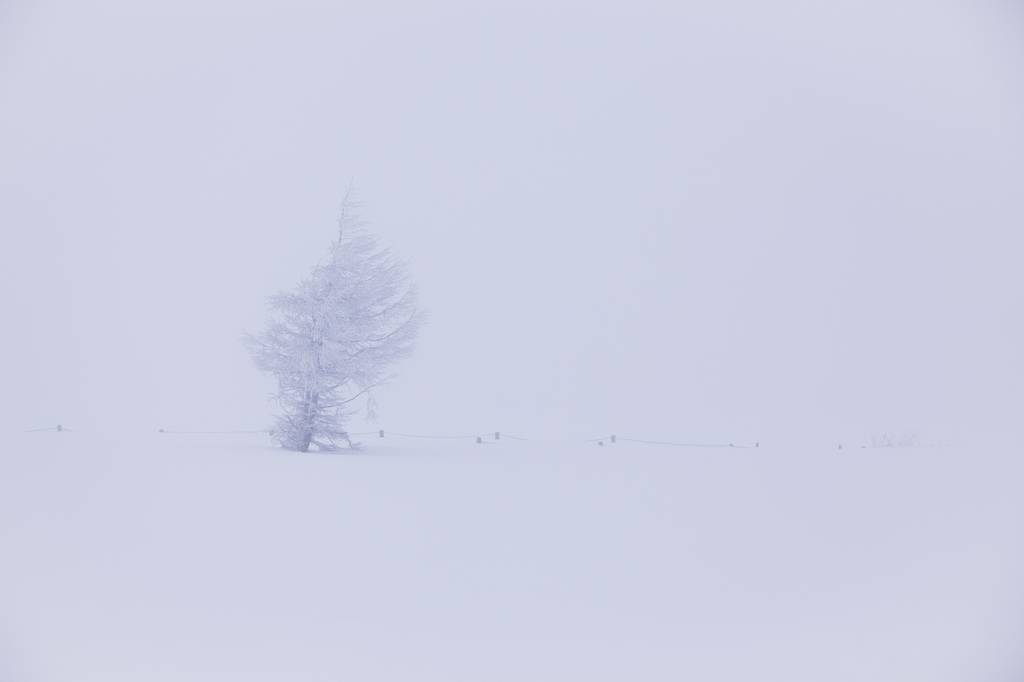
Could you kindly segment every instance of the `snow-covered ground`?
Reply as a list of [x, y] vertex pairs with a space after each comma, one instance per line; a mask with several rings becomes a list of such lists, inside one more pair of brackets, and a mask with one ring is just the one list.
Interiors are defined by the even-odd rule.
[[700, 449], [638, 444], [422, 441], [369, 438], [359, 454], [299, 454], [271, 448], [263, 435], [43, 433], [4, 434], [0, 454], [0, 679], [20, 681], [223, 680], [732, 680], [1011, 681], [1024, 677], [1024, 465], [1019, 447], [1000, 450], [935, 448], [794, 450], [766, 444], [757, 449]]

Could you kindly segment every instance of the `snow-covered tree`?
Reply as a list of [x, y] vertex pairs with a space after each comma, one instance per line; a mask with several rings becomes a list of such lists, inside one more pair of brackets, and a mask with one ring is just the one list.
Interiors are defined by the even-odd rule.
[[293, 291], [282, 291], [268, 299], [275, 316], [260, 335], [244, 335], [257, 368], [278, 378], [276, 400], [284, 413], [278, 417], [272, 431], [274, 440], [284, 447], [305, 452], [312, 443], [322, 450], [332, 450], [343, 444], [353, 446], [344, 425], [357, 410], [354, 401], [365, 398], [368, 419], [376, 419], [376, 405], [371, 391], [395, 376], [387, 373], [389, 366], [411, 354], [417, 333], [424, 320], [424, 313], [416, 308], [416, 287], [408, 282], [405, 264], [386, 249], [380, 250], [377, 239], [368, 233], [357, 212], [357, 206], [345, 198], [337, 237], [325, 262], [320, 263]]

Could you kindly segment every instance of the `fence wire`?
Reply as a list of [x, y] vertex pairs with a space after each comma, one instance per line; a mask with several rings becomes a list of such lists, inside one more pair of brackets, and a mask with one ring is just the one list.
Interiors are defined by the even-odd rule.
[[[369, 432], [349, 433], [348, 436], [365, 436], [380, 435], [413, 438], [456, 440], [477, 439], [479, 443], [484, 438], [495, 436], [493, 440], [498, 440], [502, 438], [533, 442], [533, 439], [520, 437], [498, 432], [490, 432], [479, 434], [451, 436], [441, 435], [411, 434], [376, 430]], [[606, 436], [606, 437], [584, 440], [584, 443], [603, 443], [608, 440], [611, 444], [618, 441], [684, 447], [754, 449], [750, 446], [731, 444], [689, 443], [658, 441], [628, 438], [620, 436]], [[170, 430], [159, 429], [158, 433], [179, 434], [248, 434], [273, 433], [270, 429], [252, 430], [213, 431]], [[70, 429], [59, 425], [55, 427], [28, 430], [25, 432], [62, 431], [74, 432]], [[486, 443], [493, 444], [491, 439]]]

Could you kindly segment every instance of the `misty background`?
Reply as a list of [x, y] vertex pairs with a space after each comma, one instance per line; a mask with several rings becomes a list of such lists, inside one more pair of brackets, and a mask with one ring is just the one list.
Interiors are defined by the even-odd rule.
[[458, 435], [496, 430], [533, 438], [592, 438], [613, 432], [657, 440], [870, 445], [871, 433], [919, 431], [923, 444], [1015, 443], [1024, 401], [1024, 229], [1024, 11], [1000, 2], [721, 3], [583, 4], [167, 2], [0, 2], [0, 309], [2, 316], [0, 430], [15, 431], [61, 425], [78, 430], [254, 430], [270, 424], [272, 382], [252, 368], [240, 335], [263, 328], [266, 296], [295, 284], [328, 250], [345, 190], [352, 182], [374, 232], [406, 258], [431, 317], [415, 353], [379, 397], [379, 426], [353, 422], [351, 429]]

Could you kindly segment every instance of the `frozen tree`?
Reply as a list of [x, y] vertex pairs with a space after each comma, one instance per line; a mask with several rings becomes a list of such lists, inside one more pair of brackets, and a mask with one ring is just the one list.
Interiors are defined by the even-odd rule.
[[278, 378], [277, 401], [283, 412], [277, 419], [272, 432], [274, 440], [284, 447], [305, 452], [312, 443], [322, 450], [332, 450], [343, 444], [353, 446], [344, 425], [356, 411], [355, 400], [365, 398], [368, 419], [376, 419], [372, 390], [395, 376], [386, 374], [389, 366], [410, 354], [425, 315], [416, 308], [416, 287], [409, 284], [404, 261], [393, 256], [388, 249], [380, 250], [376, 238], [368, 234], [353, 205], [347, 198], [343, 205], [338, 238], [333, 242], [329, 255], [293, 291], [283, 291], [269, 298], [270, 307], [276, 314], [261, 334], [244, 336], [257, 368]]

